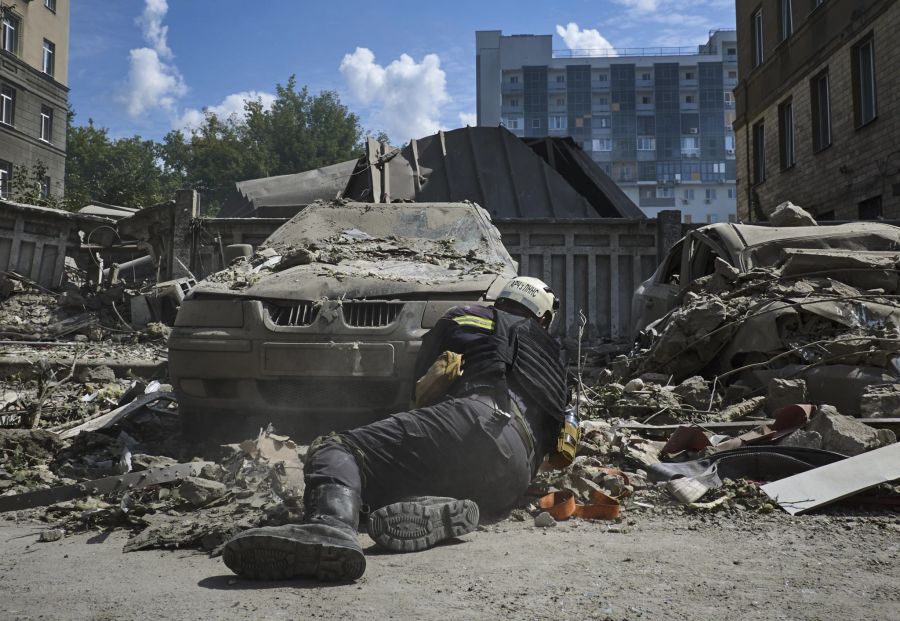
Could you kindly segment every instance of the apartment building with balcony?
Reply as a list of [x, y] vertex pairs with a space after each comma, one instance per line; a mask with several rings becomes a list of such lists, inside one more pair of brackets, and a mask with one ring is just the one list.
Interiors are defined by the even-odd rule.
[[[45, 197], [62, 195], [64, 188], [66, 146], [68, 42], [69, 34], [69, 0], [5, 0], [0, 6], [0, 198], [14, 198], [23, 191], [23, 183], [36, 183], [38, 192]], [[31, 172], [39, 161], [47, 170], [42, 179], [34, 180]]]
[[900, 49], [897, 45], [897, 33], [900, 28], [900, 2], [887, 0], [738, 0], [736, 21], [739, 35], [738, 55], [741, 79], [735, 91], [737, 101], [736, 138], [737, 142], [738, 212], [745, 221], [764, 220], [780, 202], [789, 200], [807, 209], [819, 220], [863, 220], [900, 217]]
[[477, 123], [481, 126], [502, 125], [520, 137], [571, 135], [650, 218], [665, 209], [681, 209], [685, 222], [713, 222], [734, 220], [736, 212], [735, 138], [731, 127], [736, 115], [732, 90], [738, 81], [736, 32], [722, 29], [712, 32], [706, 44], [690, 48], [654, 48], [603, 50], [552, 50], [552, 35], [503, 35], [501, 31], [476, 31]]

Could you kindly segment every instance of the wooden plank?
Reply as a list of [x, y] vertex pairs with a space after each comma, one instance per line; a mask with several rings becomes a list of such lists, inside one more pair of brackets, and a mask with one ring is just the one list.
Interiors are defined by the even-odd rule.
[[[43, 262], [44, 248], [44, 240], [35, 243], [35, 245], [29, 276], [34, 282], [39, 282], [40, 278], [41, 266]], [[43, 282], [38, 284], [46, 286]]]
[[8, 263], [6, 269], [12, 271], [18, 271], [18, 263], [20, 250], [21, 240], [24, 228], [24, 219], [20, 214], [16, 219], [13, 230], [13, 234], [10, 253]]
[[63, 227], [59, 234], [57, 245], [58, 250], [52, 278], [51, 287], [61, 287], [64, 274], [66, 253], [67, 249], [70, 227]]

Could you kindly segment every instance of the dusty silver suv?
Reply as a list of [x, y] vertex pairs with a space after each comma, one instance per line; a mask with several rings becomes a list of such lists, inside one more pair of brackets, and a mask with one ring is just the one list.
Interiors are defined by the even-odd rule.
[[249, 260], [242, 261], [200, 283], [183, 303], [169, 341], [169, 370], [188, 434], [198, 437], [236, 425], [245, 428], [271, 421], [300, 439], [371, 421], [409, 406], [415, 358], [424, 335], [451, 305], [493, 300], [502, 286], [516, 274], [516, 267], [485, 210], [472, 203], [392, 204], [320, 203], [311, 205], [272, 234]]

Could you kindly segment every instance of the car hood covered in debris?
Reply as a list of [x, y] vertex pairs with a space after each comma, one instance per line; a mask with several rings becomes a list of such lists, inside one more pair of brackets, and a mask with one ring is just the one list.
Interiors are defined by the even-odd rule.
[[239, 260], [228, 268], [211, 276], [195, 289], [194, 296], [227, 295], [258, 299], [297, 300], [418, 297], [436, 290], [442, 294], [473, 293], [486, 294], [497, 281], [505, 282], [516, 275], [516, 267], [483, 209], [472, 203], [393, 204], [329, 203], [313, 203], [273, 233], [249, 260]]

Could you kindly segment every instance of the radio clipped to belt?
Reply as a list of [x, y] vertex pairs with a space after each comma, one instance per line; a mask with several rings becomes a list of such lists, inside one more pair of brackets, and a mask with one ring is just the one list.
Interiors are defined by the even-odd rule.
[[564, 421], [557, 440], [556, 451], [553, 461], [563, 467], [567, 466], [572, 463], [576, 455], [578, 445], [581, 435], [580, 422], [574, 407], [566, 408]]

